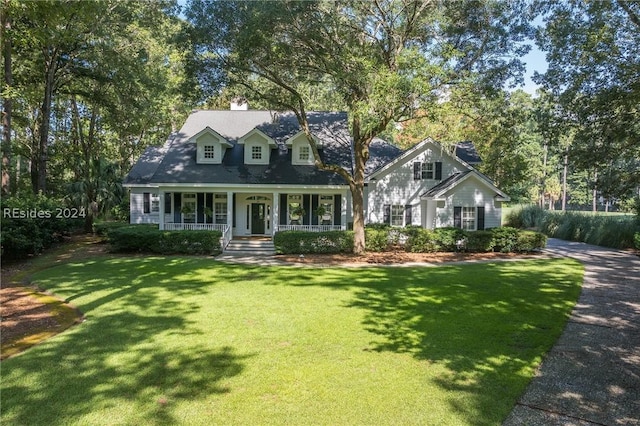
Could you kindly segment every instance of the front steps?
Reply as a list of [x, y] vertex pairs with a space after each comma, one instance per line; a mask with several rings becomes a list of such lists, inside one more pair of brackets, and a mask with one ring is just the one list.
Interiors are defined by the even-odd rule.
[[275, 248], [271, 238], [257, 237], [259, 238], [235, 238], [231, 240], [224, 251], [224, 254], [235, 254], [258, 255], [268, 256], [269, 255], [275, 255]]

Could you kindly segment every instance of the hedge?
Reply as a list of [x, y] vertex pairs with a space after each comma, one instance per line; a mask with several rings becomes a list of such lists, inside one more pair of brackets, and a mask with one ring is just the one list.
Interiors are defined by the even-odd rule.
[[[365, 228], [366, 250], [374, 252], [383, 252], [395, 245], [403, 245], [406, 252], [425, 253], [450, 251], [489, 252], [493, 251], [512, 252], [529, 252], [545, 248], [547, 239], [545, 235], [537, 232], [520, 230], [506, 227], [482, 231], [464, 231], [458, 228], [438, 228], [432, 230], [414, 227], [404, 228], [396, 228], [375, 226]], [[294, 231], [285, 231], [274, 234], [274, 245], [278, 254], [339, 253], [353, 253], [353, 231], [314, 232]]]
[[343, 253], [352, 253], [354, 244], [353, 231], [336, 231], [318, 232], [296, 231], [282, 231], [276, 233], [273, 238], [275, 249], [277, 254], [299, 254], [322, 253], [326, 254]]
[[613, 216], [602, 214], [595, 214], [588, 212], [561, 212], [544, 210], [534, 205], [511, 211], [507, 217], [507, 223], [512, 226], [523, 228], [534, 228], [550, 237], [573, 241], [578, 241], [601, 246], [623, 249], [634, 247], [634, 234], [640, 231], [640, 221], [637, 216]]
[[216, 255], [221, 253], [220, 239], [223, 234], [219, 231], [160, 231], [156, 225], [128, 225], [126, 226], [112, 227], [107, 233], [107, 239], [113, 251], [122, 252], [137, 252], [161, 254], [187, 254]]

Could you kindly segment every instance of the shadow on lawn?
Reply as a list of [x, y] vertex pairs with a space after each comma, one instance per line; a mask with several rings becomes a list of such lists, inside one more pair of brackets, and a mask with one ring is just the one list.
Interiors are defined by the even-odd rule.
[[[231, 347], [211, 348], [192, 343], [185, 347], [175, 343], [166, 335], [188, 333], [189, 325], [188, 314], [196, 307], [183, 304], [179, 297], [202, 293], [202, 283], [185, 273], [196, 260], [166, 259], [173, 267], [159, 268], [158, 260], [136, 260], [138, 278], [131, 280], [126, 258], [86, 262], [74, 269], [64, 278], [53, 276], [52, 280], [65, 281], [54, 289], [62, 294], [74, 294], [69, 297], [88, 316], [82, 325], [22, 355], [3, 362], [2, 419], [9, 424], [67, 424], [79, 421], [86, 414], [117, 412], [121, 403], [131, 410], [133, 400], [134, 412], [124, 412], [115, 422], [140, 420], [151, 423], [175, 424], [180, 421], [174, 418], [172, 407], [179, 402], [231, 391], [220, 381], [241, 374], [250, 354], [239, 354]], [[106, 422], [104, 418], [82, 420], [87, 423]], [[97, 308], [107, 305], [110, 310]]]
[[495, 423], [503, 421], [530, 380], [536, 365], [557, 339], [561, 332], [580, 291], [581, 270], [569, 261], [558, 261], [553, 268], [527, 267], [538, 262], [510, 262], [429, 268], [371, 268], [322, 271], [323, 283], [318, 282], [314, 274], [300, 270], [288, 285], [322, 285], [355, 291], [355, 297], [347, 306], [365, 310], [363, 325], [374, 337], [365, 351], [406, 353], [420, 360], [444, 365], [451, 373], [432, 380], [442, 389], [460, 392], [465, 398], [450, 399], [451, 409], [460, 412], [468, 419], [481, 419]]

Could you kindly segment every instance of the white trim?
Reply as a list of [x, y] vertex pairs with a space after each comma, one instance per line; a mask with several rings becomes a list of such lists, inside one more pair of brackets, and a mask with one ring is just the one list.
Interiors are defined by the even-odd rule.
[[[296, 140], [302, 136], [308, 145], [310, 143], [309, 142], [306, 136], [306, 133], [302, 130], [292, 136], [285, 141], [285, 145], [289, 146], [293, 144]], [[311, 135], [315, 143], [318, 148], [322, 148], [323, 146], [323, 142], [316, 136], [312, 134], [313, 135]]]
[[262, 137], [266, 140], [269, 146], [277, 146], [277, 143], [270, 137], [260, 130], [256, 128], [254, 128], [238, 139], [238, 144], [243, 145], [245, 144], [246, 139], [247, 139], [255, 134], [257, 134]]
[[496, 196], [494, 197], [500, 201], [510, 201], [510, 197], [505, 194], [483, 175], [474, 169], [473, 169], [460, 179], [453, 182], [443, 188], [435, 194], [431, 196], [421, 196], [421, 199], [440, 200], [445, 200], [445, 194], [453, 189], [468, 179], [472, 176], [476, 177], [480, 182], [484, 184], [494, 192], [496, 192]]
[[206, 125], [206, 127], [188, 139], [190, 141], [195, 141], [201, 136], [205, 134], [210, 134], [216, 138], [221, 144], [225, 145], [230, 148], [234, 145], [229, 142], [221, 135], [210, 127]]

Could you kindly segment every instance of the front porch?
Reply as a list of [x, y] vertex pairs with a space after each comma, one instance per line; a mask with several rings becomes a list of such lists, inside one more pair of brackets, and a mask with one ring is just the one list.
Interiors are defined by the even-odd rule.
[[144, 211], [149, 213], [147, 220], [158, 223], [161, 230], [216, 230], [223, 233], [224, 248], [233, 237], [254, 236], [272, 236], [279, 231], [295, 230], [317, 232], [346, 229], [347, 212], [346, 191], [314, 193], [275, 192], [245, 191], [238, 189], [222, 192], [213, 190], [203, 191], [173, 191], [160, 188], [156, 194], [142, 194], [144, 199]]

